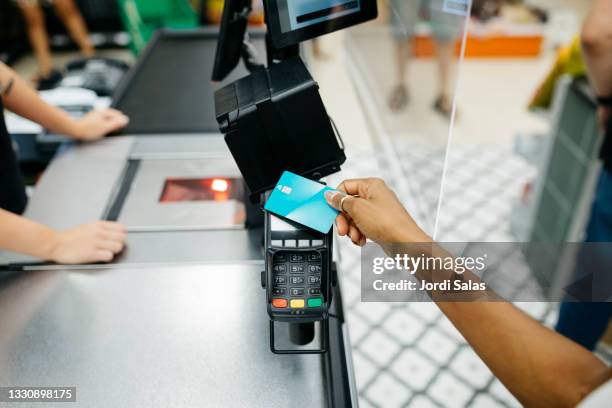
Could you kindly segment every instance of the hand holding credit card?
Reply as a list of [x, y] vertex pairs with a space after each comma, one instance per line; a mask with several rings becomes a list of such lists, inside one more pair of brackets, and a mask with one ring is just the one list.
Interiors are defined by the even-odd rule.
[[322, 233], [328, 233], [330, 230], [338, 213], [338, 211], [331, 207], [326, 201], [324, 195], [326, 191], [336, 191], [320, 183], [305, 178], [285, 170], [267, 201], [265, 206], [265, 210], [293, 221]]

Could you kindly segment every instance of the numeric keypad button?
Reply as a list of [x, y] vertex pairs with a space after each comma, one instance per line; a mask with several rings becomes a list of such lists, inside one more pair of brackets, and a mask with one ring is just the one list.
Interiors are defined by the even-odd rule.
[[305, 266], [303, 265], [291, 265], [290, 268], [290, 272], [293, 273], [304, 273], [305, 271]]
[[277, 265], [273, 265], [273, 271], [276, 273], [285, 273], [287, 270], [287, 266], [283, 264], [279, 264]]
[[306, 279], [302, 276], [294, 276], [290, 277], [290, 283], [293, 285], [303, 285], [305, 280]]
[[321, 281], [321, 277], [317, 275], [312, 275], [308, 277], [308, 284], [311, 285], [320, 285]]
[[322, 258], [321, 257], [320, 253], [312, 253], [308, 254], [308, 260], [311, 261], [318, 261]]
[[297, 296], [304, 296], [305, 291], [304, 288], [291, 288], [290, 291], [290, 296], [294, 297]]
[[299, 262], [303, 262], [305, 259], [305, 255], [303, 254], [291, 254], [289, 258], [291, 263], [292, 262], [296, 263]]
[[308, 265], [308, 272], [311, 273], [321, 273], [322, 269], [323, 268], [319, 265]]

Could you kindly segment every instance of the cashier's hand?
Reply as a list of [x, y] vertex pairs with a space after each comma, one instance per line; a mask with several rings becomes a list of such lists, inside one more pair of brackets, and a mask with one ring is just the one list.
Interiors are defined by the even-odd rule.
[[[325, 195], [327, 202], [336, 209], [341, 211], [336, 220], [337, 231], [340, 236], [348, 236], [355, 245], [364, 246], [367, 238], [382, 245], [393, 243], [411, 243], [431, 242], [431, 238], [419, 227], [403, 206], [393, 191], [389, 189], [383, 180], [375, 178], [363, 179], [345, 180], [337, 187], [338, 192], [328, 191]], [[348, 196], [342, 203], [343, 197]]]
[[109, 108], [101, 110], [92, 110], [74, 123], [70, 136], [78, 140], [89, 141], [100, 139], [108, 134], [115, 132], [125, 127], [129, 123], [129, 118], [118, 110]]
[[84, 225], [68, 230], [56, 232], [51, 246], [49, 259], [60, 264], [80, 264], [112, 261], [116, 254], [120, 253], [124, 248], [127, 236], [127, 231], [125, 227], [115, 222], [100, 221], [93, 223]]

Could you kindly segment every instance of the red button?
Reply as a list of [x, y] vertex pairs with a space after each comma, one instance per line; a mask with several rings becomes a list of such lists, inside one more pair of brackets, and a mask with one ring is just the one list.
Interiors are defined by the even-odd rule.
[[274, 298], [276, 299], [272, 299], [272, 306], [276, 308], [286, 308], [288, 303], [286, 299], [278, 298]]

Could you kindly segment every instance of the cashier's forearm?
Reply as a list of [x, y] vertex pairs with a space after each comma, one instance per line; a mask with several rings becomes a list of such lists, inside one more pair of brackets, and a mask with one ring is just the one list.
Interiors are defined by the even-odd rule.
[[573, 342], [545, 327], [509, 303], [503, 302], [442, 302], [437, 305], [453, 323], [496, 376], [525, 406], [574, 406], [598, 386], [611, 377], [610, 369], [590, 352]]
[[612, 96], [612, 50], [612, 2], [609, 0], [595, 0], [585, 21], [582, 30], [581, 37], [583, 52], [590, 80], [597, 94], [603, 97]]
[[43, 225], [6, 211], [0, 208], [0, 249], [21, 253], [43, 259], [50, 259], [56, 235], [55, 231]]
[[47, 103], [12, 70], [4, 64], [0, 62], [0, 90], [2, 90], [2, 96], [5, 107], [11, 111], [19, 115], [39, 124], [50, 131], [70, 136], [74, 136], [74, 131], [75, 121], [64, 111]]

